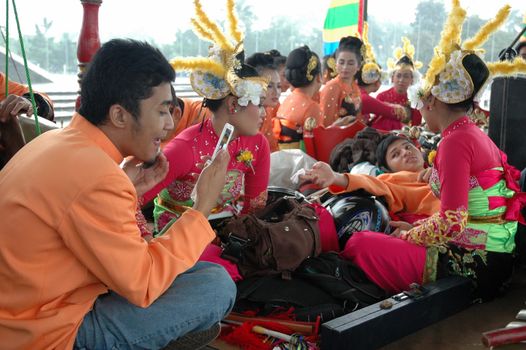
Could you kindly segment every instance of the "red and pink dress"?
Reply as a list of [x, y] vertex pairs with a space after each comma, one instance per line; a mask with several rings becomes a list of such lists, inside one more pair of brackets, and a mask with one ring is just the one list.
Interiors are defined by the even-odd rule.
[[[392, 130], [398, 130], [402, 128], [404, 124], [395, 116], [391, 115], [378, 115], [372, 123], [371, 127], [381, 130], [389, 131]], [[407, 93], [403, 94], [399, 94], [394, 87], [392, 87], [385, 91], [378, 94], [376, 98], [381, 101], [389, 103], [396, 104], [403, 106], [409, 106], [410, 104], [408, 98]], [[422, 117], [419, 111], [415, 109], [411, 109], [411, 125], [415, 126], [421, 124]]]
[[[207, 155], [212, 155], [218, 140], [218, 136], [213, 128], [211, 120], [205, 120], [202, 126], [198, 124], [188, 128], [174, 138], [163, 150], [169, 162], [169, 171], [164, 180], [143, 196], [143, 202], [147, 203], [156, 196], [154, 214], [156, 232], [160, 232], [165, 225], [173, 219], [179, 217], [186, 208], [193, 205], [191, 194], [201, 170], [197, 165], [202, 162], [201, 157]], [[270, 167], [270, 154], [268, 141], [261, 133], [251, 136], [240, 136], [232, 140], [228, 146], [230, 161], [228, 167], [225, 187], [221, 194], [220, 202], [213, 212], [218, 213], [226, 210], [235, 211], [242, 205], [242, 214], [264, 206], [266, 201]], [[246, 156], [243, 161], [240, 157], [242, 153]]]
[[475, 296], [490, 300], [509, 276], [512, 268], [512, 253], [515, 247], [515, 236], [519, 219], [523, 220], [519, 210], [526, 204], [526, 194], [521, 192], [518, 185], [520, 172], [508, 164], [505, 156], [488, 137], [466, 117], [462, 117], [443, 131], [430, 181], [431, 190], [441, 199], [441, 210], [427, 219], [417, 222], [415, 227], [399, 238], [377, 234], [357, 233], [350, 238], [345, 249], [349, 257], [362, 267], [371, 279], [386, 290], [395, 293], [406, 289], [411, 282], [426, 283], [447, 275], [459, 275], [471, 278], [477, 288]]
[[377, 116], [383, 116], [388, 119], [399, 120], [396, 108], [392, 103], [385, 102], [373, 97], [369, 95], [365, 89], [360, 88], [362, 105], [362, 113], [367, 122], [370, 118], [370, 114]]

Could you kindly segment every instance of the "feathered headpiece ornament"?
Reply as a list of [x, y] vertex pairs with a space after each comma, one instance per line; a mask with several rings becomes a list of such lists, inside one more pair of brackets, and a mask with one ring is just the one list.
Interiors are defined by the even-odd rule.
[[365, 48], [364, 63], [362, 67], [361, 77], [363, 82], [367, 84], [372, 84], [376, 82], [382, 78], [382, 71], [376, 61], [374, 53], [371, 45], [368, 39], [368, 25], [365, 21], [364, 24], [362, 38]]
[[461, 32], [463, 23], [466, 17], [466, 12], [460, 5], [459, 0], [452, 0], [452, 9], [448, 16], [442, 32], [440, 41], [430, 62], [421, 87], [418, 91], [416, 96], [412, 96], [412, 105], [422, 107], [422, 99], [431, 94], [444, 103], [453, 104], [465, 101], [473, 97], [476, 101], [477, 94], [483, 90], [484, 83], [475, 89], [473, 78], [485, 70], [470, 71], [466, 68], [464, 60], [467, 56], [474, 55], [488, 68], [489, 74], [485, 82], [496, 76], [510, 75], [526, 71], [526, 62], [518, 57], [512, 62], [504, 62], [484, 63], [478, 54], [482, 52], [479, 48], [486, 42], [490, 35], [494, 32], [504, 23], [512, 8], [507, 4], [499, 10], [495, 18], [490, 20], [470, 39], [461, 44]]
[[415, 48], [407, 37], [402, 37], [403, 46], [395, 49], [393, 53], [394, 58], [388, 58], [387, 63], [389, 70], [393, 71], [403, 67], [408, 67], [415, 71], [422, 67], [422, 62], [414, 60]]
[[234, 0], [227, 0], [227, 20], [230, 39], [222, 32], [218, 25], [211, 20], [204, 11], [199, 0], [194, 0], [195, 16], [191, 21], [195, 32], [199, 37], [212, 43], [208, 57], [180, 58], [171, 59], [170, 63], [175, 70], [186, 70], [191, 71], [190, 80], [192, 87], [200, 96], [213, 100], [218, 100], [232, 94], [238, 97], [238, 103], [242, 106], [247, 106], [250, 101], [258, 106], [261, 94], [265, 91], [268, 84], [268, 78], [260, 77], [253, 67], [244, 64], [243, 37], [238, 28], [238, 22], [234, 7]]

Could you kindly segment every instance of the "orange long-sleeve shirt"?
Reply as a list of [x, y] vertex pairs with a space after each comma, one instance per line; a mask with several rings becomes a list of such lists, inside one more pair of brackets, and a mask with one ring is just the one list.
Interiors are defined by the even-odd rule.
[[352, 81], [352, 85], [349, 85], [342, 80], [338, 75], [337, 77], [331, 80], [321, 89], [319, 98], [320, 100], [319, 104], [323, 115], [323, 125], [326, 127], [330, 126], [339, 118], [347, 115], [348, 114], [346, 110], [342, 108], [342, 101], [347, 98], [351, 100], [358, 112], [356, 116], [358, 119], [362, 119], [361, 108], [361, 93], [356, 81]]
[[299, 88], [295, 88], [292, 92], [283, 102], [279, 107], [276, 114], [276, 118], [280, 119], [284, 119], [297, 126], [303, 128], [306, 120], [312, 118], [317, 126], [324, 124], [319, 104], [306, 94]]
[[279, 151], [278, 141], [273, 132], [273, 121], [276, 116], [278, 110], [280, 106], [279, 102], [276, 107], [265, 107], [266, 115], [260, 128], [260, 132], [266, 137], [269, 144], [270, 152]]
[[0, 173], [0, 210], [2, 217], [0, 224], [0, 349], [72, 349], [79, 325], [98, 296], [111, 289], [138, 306], [147, 307], [167, 289], [178, 275], [194, 265], [204, 248], [215, 235], [205, 217], [198, 212], [190, 209], [163, 236], [148, 243], [141, 238], [135, 217], [137, 199], [134, 187], [119, 165], [123, 158], [117, 149], [101, 130], [77, 114], [68, 127], [41, 135], [18, 152]]
[[[21, 96], [29, 92], [29, 87], [25, 85], [16, 82], [10, 81], [8, 83], [8, 89], [9, 89], [8, 93], [14, 95]], [[2, 101], [6, 98], [5, 81], [5, 75], [2, 73], [0, 73], [0, 101]], [[40, 92], [37, 93], [42, 96], [50, 107], [53, 108], [53, 103], [47, 94]], [[44, 116], [52, 121], [54, 117], [54, 113], [49, 116]], [[34, 92], [35, 94], [38, 92]]]
[[335, 193], [348, 192], [363, 189], [372, 194], [378, 196], [383, 196], [386, 200], [390, 211], [395, 213], [404, 212], [417, 214], [432, 215], [440, 210], [440, 200], [436, 197], [432, 193], [428, 183], [417, 181], [418, 173], [406, 171], [382, 174], [377, 177], [367, 175], [355, 174], [345, 174], [348, 179], [348, 185], [346, 189], [335, 186], [330, 187], [331, 192]]

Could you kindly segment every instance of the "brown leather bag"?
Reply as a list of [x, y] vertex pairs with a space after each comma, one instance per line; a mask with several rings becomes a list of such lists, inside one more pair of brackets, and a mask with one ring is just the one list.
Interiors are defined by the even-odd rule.
[[224, 227], [219, 234], [222, 241], [224, 250], [222, 257], [236, 263], [240, 272], [244, 277], [259, 276], [281, 273], [285, 275], [289, 272], [295, 270], [306, 258], [319, 255], [321, 248], [317, 215], [314, 208], [305, 203], [300, 203], [294, 198], [283, 197], [277, 200], [266, 207], [252, 214], [231, 219]]

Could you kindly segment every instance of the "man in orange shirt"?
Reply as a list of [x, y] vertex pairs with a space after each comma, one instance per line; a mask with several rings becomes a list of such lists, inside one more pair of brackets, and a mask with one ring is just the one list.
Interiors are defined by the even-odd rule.
[[[17, 152], [0, 173], [0, 211], [4, 214], [0, 224], [0, 296], [0, 349], [93, 349], [130, 348], [159, 349], [169, 344], [194, 341], [218, 331], [217, 323], [230, 311], [235, 295], [235, 286], [223, 268], [213, 264], [196, 262], [204, 249], [215, 236], [206, 218], [214, 206], [225, 181], [228, 153], [222, 152], [202, 172], [196, 186], [196, 199], [193, 209], [189, 209], [160, 237], [147, 242], [141, 238], [135, 217], [137, 197], [149, 189], [167, 174], [167, 160], [159, 152], [161, 140], [174, 125], [169, 110], [172, 100], [170, 84], [175, 77], [174, 71], [161, 53], [147, 44], [131, 40], [114, 39], [104, 44], [95, 56], [82, 81], [82, 105], [68, 127], [44, 133]], [[154, 165], [150, 167], [125, 167], [127, 173], [118, 165], [128, 156]], [[38, 181], [26, 174], [38, 174]]]

